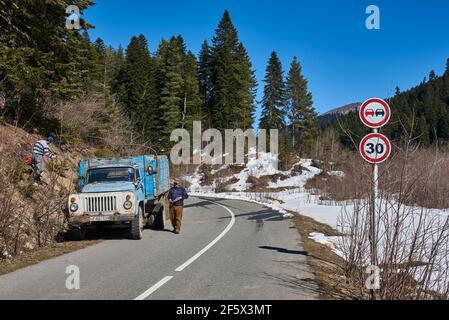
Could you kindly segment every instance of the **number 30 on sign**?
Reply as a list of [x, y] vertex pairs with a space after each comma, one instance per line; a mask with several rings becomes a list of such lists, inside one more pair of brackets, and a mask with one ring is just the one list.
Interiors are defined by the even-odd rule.
[[391, 153], [391, 144], [388, 138], [382, 134], [376, 133], [372, 133], [365, 136], [360, 143], [359, 149], [362, 156], [367, 162], [375, 164], [381, 163], [385, 161], [389, 157]]

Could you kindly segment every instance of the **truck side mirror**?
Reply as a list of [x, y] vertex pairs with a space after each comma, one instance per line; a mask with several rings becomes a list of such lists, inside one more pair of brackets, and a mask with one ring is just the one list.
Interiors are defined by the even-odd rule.
[[158, 173], [156, 172], [158, 171], [151, 166], [148, 166], [147, 169], [147, 173], [150, 175]]

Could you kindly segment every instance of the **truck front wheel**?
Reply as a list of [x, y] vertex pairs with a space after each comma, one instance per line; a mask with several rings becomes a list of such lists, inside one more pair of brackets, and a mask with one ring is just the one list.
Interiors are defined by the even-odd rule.
[[143, 238], [144, 223], [143, 210], [141, 206], [139, 206], [138, 213], [138, 215], [132, 220], [131, 229], [131, 238], [135, 240], [139, 240]]

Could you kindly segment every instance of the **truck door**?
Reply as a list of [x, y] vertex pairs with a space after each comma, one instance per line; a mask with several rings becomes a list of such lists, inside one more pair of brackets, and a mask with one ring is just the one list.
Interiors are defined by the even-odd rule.
[[155, 160], [150, 158], [151, 157], [145, 157], [145, 166], [144, 179], [145, 193], [145, 197], [148, 199], [153, 199], [156, 194], [156, 176], [155, 172], [156, 168], [156, 162]]
[[79, 193], [86, 183], [86, 161], [81, 160], [78, 164], [77, 177], [77, 190]]

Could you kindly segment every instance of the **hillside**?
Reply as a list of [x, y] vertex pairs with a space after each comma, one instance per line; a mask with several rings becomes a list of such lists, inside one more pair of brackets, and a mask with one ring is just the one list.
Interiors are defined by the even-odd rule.
[[358, 107], [363, 103], [359, 102], [355, 102], [357, 103], [352, 103], [345, 105], [344, 106], [332, 109], [317, 117], [317, 125], [320, 127], [326, 126], [338, 116], [342, 116], [346, 115], [351, 112], [354, 111], [358, 110]]
[[52, 149], [57, 155], [57, 159], [47, 162], [47, 168], [43, 178], [45, 185], [41, 186], [34, 185], [30, 168], [23, 164], [23, 159], [30, 154], [35, 141], [44, 138], [36, 134], [29, 133], [20, 128], [5, 124], [0, 124], [0, 260], [11, 258], [29, 251], [48, 246], [53, 244], [64, 227], [64, 218], [61, 209], [66, 201], [68, 193], [73, 190], [74, 175], [78, 161], [82, 158], [93, 155], [93, 149], [83, 146], [69, 148], [65, 146], [53, 145]]

